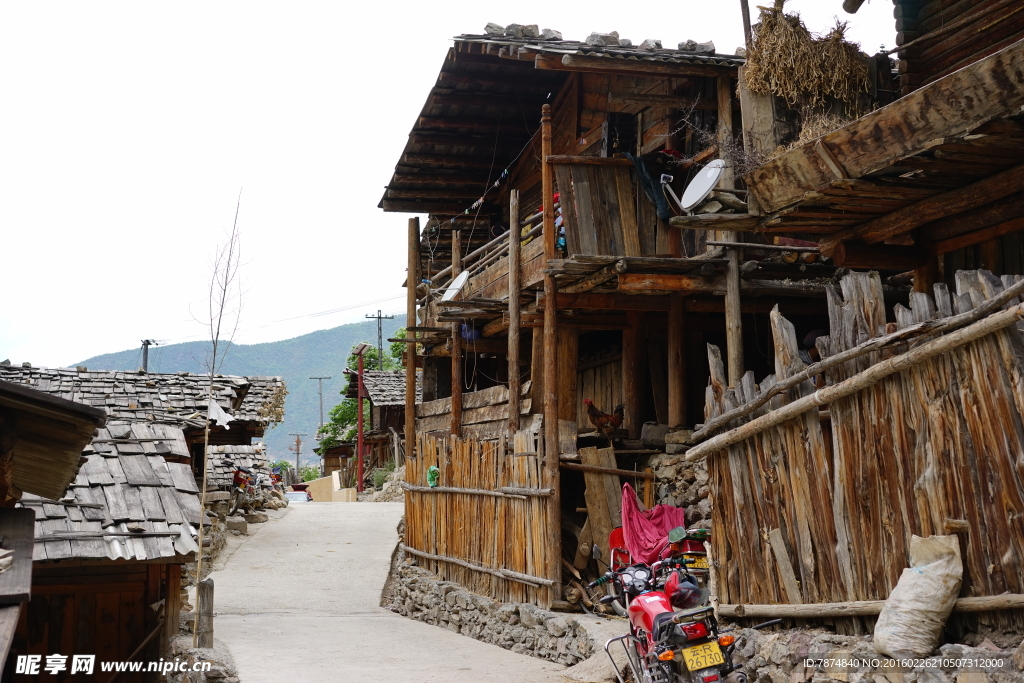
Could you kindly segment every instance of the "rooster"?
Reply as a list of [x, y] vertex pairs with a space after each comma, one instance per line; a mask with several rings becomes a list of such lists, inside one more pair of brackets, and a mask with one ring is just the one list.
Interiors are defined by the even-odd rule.
[[613, 414], [609, 414], [605, 413], [596, 407], [590, 399], [584, 399], [589, 419], [599, 432], [607, 438], [611, 447], [614, 447], [612, 437], [615, 432], [622, 424], [624, 417], [624, 404], [619, 404], [614, 410]]

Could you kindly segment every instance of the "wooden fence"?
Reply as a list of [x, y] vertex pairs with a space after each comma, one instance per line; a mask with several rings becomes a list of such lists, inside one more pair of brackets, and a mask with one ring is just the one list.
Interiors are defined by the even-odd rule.
[[[853, 274], [841, 280], [842, 294], [829, 290], [830, 335], [816, 342], [825, 366], [833, 359], [858, 356], [814, 376], [800, 360], [794, 327], [776, 311], [772, 314], [776, 371], [757, 387], [750, 372], [739, 387], [727, 389], [719, 349], [708, 347], [712, 379], [707, 391], [706, 423], [713, 426], [726, 412], [747, 413], [727, 423], [733, 429], [689, 451], [688, 460], [714, 453], [709, 462], [717, 593], [726, 615], [804, 614], [812, 616], [877, 613], [880, 604], [814, 609], [811, 604], [885, 600], [908, 564], [910, 537], [960, 532], [964, 557], [963, 610], [1024, 605], [1024, 447], [1024, 344], [1014, 323], [1024, 315], [1024, 304], [1010, 310], [990, 303], [983, 317], [978, 308], [1014, 283], [1013, 276], [1002, 281], [981, 270], [957, 273], [957, 294], [951, 296], [943, 285], [936, 285], [934, 296], [912, 293], [910, 310], [897, 304], [894, 323], [887, 324], [878, 274]], [[986, 614], [986, 621], [1020, 628], [1024, 623], [1024, 610]], [[788, 380], [795, 385], [756, 408], [755, 399]], [[765, 604], [804, 604], [802, 610], [772, 611]], [[856, 631], [864, 625], [848, 618], [836, 623], [844, 631]], [[975, 598], [1010, 593], [993, 602]]]
[[[473, 591], [506, 602], [528, 602], [547, 608], [553, 598], [546, 562], [561, 548], [547, 549], [545, 539], [548, 522], [550, 488], [544, 488], [539, 454], [543, 444], [538, 423], [517, 433], [510, 453], [504, 436], [488, 441], [419, 434], [416, 457], [406, 459], [406, 515], [405, 550], [445, 580], [453, 581]], [[438, 487], [429, 487], [428, 470], [432, 465], [439, 468]]]

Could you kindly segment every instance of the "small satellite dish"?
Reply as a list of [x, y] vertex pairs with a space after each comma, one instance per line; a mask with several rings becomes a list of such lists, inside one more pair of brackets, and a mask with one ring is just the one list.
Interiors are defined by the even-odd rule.
[[725, 162], [719, 158], [710, 163], [696, 175], [684, 191], [680, 204], [681, 208], [686, 211], [690, 211], [707, 197], [717, 185], [725, 167]]
[[469, 271], [463, 271], [452, 281], [446, 289], [442, 297], [441, 301], [449, 301], [454, 299], [460, 292], [468, 280], [469, 278]]

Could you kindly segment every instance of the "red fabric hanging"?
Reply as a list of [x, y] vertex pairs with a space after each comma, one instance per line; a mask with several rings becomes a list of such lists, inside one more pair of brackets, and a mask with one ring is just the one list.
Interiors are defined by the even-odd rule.
[[658, 555], [668, 542], [668, 534], [672, 529], [685, 525], [685, 517], [683, 508], [666, 505], [659, 505], [641, 512], [638, 499], [632, 486], [627, 482], [623, 485], [622, 504], [622, 525], [625, 544], [634, 562], [643, 562], [650, 564], [658, 560]]

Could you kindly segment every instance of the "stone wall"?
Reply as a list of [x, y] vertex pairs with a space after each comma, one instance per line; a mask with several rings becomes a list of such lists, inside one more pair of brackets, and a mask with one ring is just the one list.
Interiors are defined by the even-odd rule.
[[[657, 454], [651, 457], [648, 465], [654, 473], [656, 487], [655, 491], [657, 503], [677, 506], [685, 509], [686, 525], [691, 526], [710, 526], [711, 506], [707, 469], [704, 462], [687, 463], [682, 452]], [[668, 444], [668, 450], [674, 450], [675, 444]]]
[[[1024, 681], [1024, 648], [1015, 654], [1013, 644], [1020, 638], [996, 638], [1002, 645], [985, 639], [974, 647], [963, 644], [943, 644], [934, 656], [916, 662], [914, 667], [898, 667], [874, 650], [870, 636], [842, 636], [822, 630], [787, 630], [776, 632], [766, 632], [744, 629], [738, 632], [734, 660], [743, 667], [751, 683], [823, 683], [837, 681], [855, 683], [1010, 683]], [[972, 660], [988, 665], [983, 667], [964, 665]]]
[[382, 605], [402, 615], [450, 630], [460, 634], [516, 652], [571, 666], [590, 657], [599, 647], [594, 644], [585, 629], [571, 616], [542, 610], [532, 605], [504, 603], [472, 593], [455, 583], [438, 580], [431, 572], [411, 564], [397, 556]]

